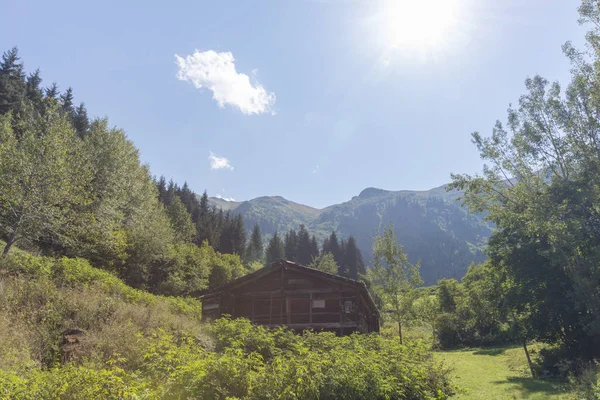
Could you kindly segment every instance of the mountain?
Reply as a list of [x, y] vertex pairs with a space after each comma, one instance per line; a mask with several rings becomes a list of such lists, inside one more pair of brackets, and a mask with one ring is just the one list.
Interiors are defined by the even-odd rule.
[[317, 209], [290, 201], [278, 196], [257, 198], [239, 203], [230, 202], [222, 199], [210, 198], [211, 203], [217, 207], [242, 214], [248, 230], [257, 222], [266, 238], [270, 237], [275, 231], [284, 232], [292, 228], [297, 230], [300, 224], [306, 225], [309, 231], [322, 240], [334, 230], [342, 238], [354, 235], [366, 262], [370, 264], [373, 238], [381, 228], [393, 223], [399, 239], [411, 262], [421, 261], [421, 274], [426, 284], [433, 284], [442, 278], [462, 278], [470, 262], [480, 262], [486, 259], [482, 251], [494, 227], [483, 220], [483, 216], [470, 214], [455, 200], [459, 192], [447, 192], [444, 185], [427, 191], [390, 191], [374, 188], [366, 188], [357, 196], [346, 202], [321, 209]]

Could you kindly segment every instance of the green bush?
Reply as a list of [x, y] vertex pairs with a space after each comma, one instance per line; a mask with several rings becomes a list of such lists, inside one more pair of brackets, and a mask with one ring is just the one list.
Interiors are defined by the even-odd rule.
[[[106, 271], [95, 269], [84, 259], [54, 259], [15, 253], [0, 264], [0, 398], [15, 399], [234, 399], [445, 399], [453, 393], [446, 369], [435, 363], [427, 346], [422, 341], [411, 341], [401, 346], [397, 340], [373, 334], [338, 337], [331, 333], [304, 332], [301, 336], [283, 328], [271, 329], [253, 325], [247, 320], [222, 318], [207, 326], [200, 322], [200, 304], [192, 299], [162, 297], [131, 288]], [[65, 344], [65, 332], [77, 327], [81, 332], [72, 345]]]

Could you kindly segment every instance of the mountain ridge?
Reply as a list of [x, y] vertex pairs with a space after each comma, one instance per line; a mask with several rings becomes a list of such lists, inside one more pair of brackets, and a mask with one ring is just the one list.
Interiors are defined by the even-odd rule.
[[234, 202], [212, 197], [208, 201], [215, 207], [241, 214], [248, 230], [258, 223], [266, 241], [276, 231], [282, 234], [292, 229], [297, 230], [302, 223], [320, 242], [333, 231], [341, 238], [354, 236], [366, 262], [370, 263], [373, 238], [384, 227], [393, 224], [398, 238], [411, 262], [415, 263], [420, 260], [422, 264], [421, 272], [426, 284], [432, 284], [442, 278], [462, 278], [470, 262], [482, 262], [485, 258], [483, 251], [493, 228], [481, 215], [470, 214], [456, 199], [462, 193], [458, 191], [446, 191], [447, 184], [427, 190], [401, 190], [393, 191], [371, 187], [363, 189], [359, 194], [344, 202], [319, 209], [291, 201], [280, 196], [263, 196], [240, 202]]

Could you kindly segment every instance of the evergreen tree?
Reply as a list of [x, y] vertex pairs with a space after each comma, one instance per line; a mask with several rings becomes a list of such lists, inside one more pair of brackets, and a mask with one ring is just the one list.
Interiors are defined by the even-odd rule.
[[246, 235], [242, 215], [237, 213], [234, 217], [230, 212], [227, 212], [223, 221], [223, 228], [222, 226], [219, 242], [219, 252], [227, 254], [236, 254], [242, 258], [244, 255], [246, 244]]
[[328, 239], [325, 240], [323, 246], [323, 252], [328, 252], [333, 254], [335, 260], [338, 265], [341, 265], [343, 261], [343, 258], [340, 245], [335, 231], [332, 232]]
[[70, 86], [65, 93], [60, 95], [61, 105], [63, 111], [69, 118], [72, 123], [74, 121], [75, 113], [73, 102], [74, 97], [73, 94], [73, 90]]
[[42, 80], [40, 76], [40, 71], [38, 68], [36, 71], [28, 76], [26, 82], [26, 95], [27, 99], [33, 103], [35, 107], [39, 106], [43, 97], [43, 91], [41, 88], [41, 84]]
[[300, 229], [298, 233], [297, 240], [297, 248], [296, 261], [301, 264], [306, 266], [311, 263], [312, 259], [310, 238], [309, 234], [304, 225], [300, 225]]
[[156, 181], [156, 184], [158, 192], [158, 197], [160, 202], [164, 205], [166, 205], [165, 199], [167, 190], [166, 185], [166, 181], [165, 177], [161, 175], [158, 181]]
[[86, 108], [83, 102], [77, 107], [74, 113], [74, 117], [73, 124], [76, 131], [80, 138], [84, 138], [88, 132], [90, 126]]
[[248, 244], [248, 248], [246, 254], [246, 258], [248, 263], [262, 260], [264, 250], [263, 248], [262, 237], [259, 225], [255, 224], [251, 234], [250, 243]]
[[285, 257], [285, 252], [284, 245], [276, 231], [273, 236], [269, 242], [266, 251], [266, 266], [268, 267], [277, 261]]
[[313, 233], [311, 240], [310, 247], [310, 251], [311, 261], [319, 256], [319, 252], [318, 243], [315, 235]]
[[45, 94], [46, 98], [52, 99], [56, 99], [58, 97], [59, 93], [58, 85], [54, 82], [50, 87], [45, 89]]
[[360, 260], [359, 262], [360, 252], [356, 245], [356, 239], [351, 235], [345, 243], [344, 250], [344, 263], [345, 271], [348, 277], [355, 280], [359, 278], [359, 274], [364, 272], [359, 272], [360, 266], [359, 268]]
[[0, 65], [0, 114], [5, 113], [12, 109], [20, 109], [21, 103], [25, 98], [26, 92], [26, 87], [25, 76], [23, 70], [23, 64], [19, 62], [18, 49], [15, 47], [4, 53]]
[[289, 229], [291, 230], [286, 234], [285, 239], [285, 259], [296, 262], [297, 260], [297, 256], [298, 238], [296, 233], [293, 229]]
[[236, 214], [233, 220], [232, 227], [232, 240], [233, 254], [237, 254], [241, 258], [243, 259], [246, 248], [246, 231], [244, 225], [243, 218], [241, 214]]
[[212, 242], [210, 238], [214, 236], [213, 231], [215, 227], [215, 223], [216, 215], [211, 209], [209, 204], [208, 197], [206, 190], [205, 190], [200, 199], [198, 209], [196, 222], [197, 228], [197, 234], [198, 236], [197, 241], [201, 243], [206, 240]]
[[224, 213], [221, 222], [221, 227], [220, 231], [219, 240], [218, 251], [223, 254], [233, 254], [233, 249], [231, 235], [231, 227], [232, 223], [231, 214], [228, 210], [228, 212]]

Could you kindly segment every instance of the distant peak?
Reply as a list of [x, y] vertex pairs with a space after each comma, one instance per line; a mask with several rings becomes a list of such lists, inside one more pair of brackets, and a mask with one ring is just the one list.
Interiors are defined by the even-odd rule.
[[365, 189], [359, 194], [359, 198], [366, 198], [373, 197], [381, 195], [388, 193], [388, 191], [381, 189], [370, 187]]

